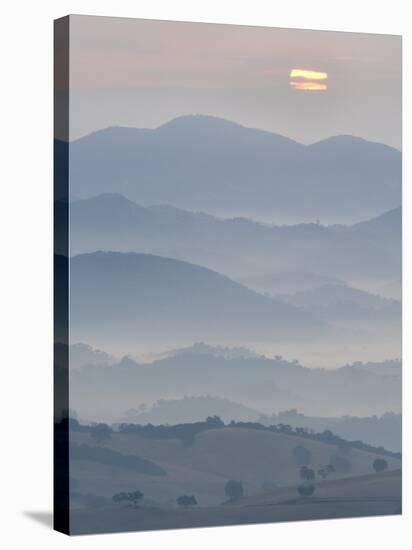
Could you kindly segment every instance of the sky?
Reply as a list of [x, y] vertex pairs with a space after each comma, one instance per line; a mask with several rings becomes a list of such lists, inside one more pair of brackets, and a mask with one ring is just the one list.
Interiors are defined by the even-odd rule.
[[70, 16], [70, 140], [109, 126], [154, 128], [180, 115], [201, 114], [217, 116], [237, 122], [245, 126], [269, 130], [307, 144], [335, 135], [349, 134], [401, 148], [401, 132], [402, 44], [400, 36], [286, 29], [84, 16]]

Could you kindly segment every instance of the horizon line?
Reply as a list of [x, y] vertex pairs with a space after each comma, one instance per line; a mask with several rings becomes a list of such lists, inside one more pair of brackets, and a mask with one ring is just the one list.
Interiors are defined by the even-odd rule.
[[110, 125], [100, 127], [88, 132], [67, 140], [54, 136], [54, 139], [70, 144], [76, 142], [100, 132], [111, 129], [145, 130], [150, 131], [155, 131], [179, 119], [186, 118], [206, 118], [218, 120], [233, 124], [245, 129], [254, 130], [274, 135], [291, 141], [303, 147], [309, 147], [334, 138], [343, 137], [347, 137], [385, 146], [402, 153], [402, 147], [396, 147], [385, 142], [372, 140], [356, 134], [340, 133], [334, 134], [330, 134], [323, 138], [313, 141], [305, 143], [297, 140], [289, 136], [270, 130], [253, 126], [247, 126], [234, 120], [214, 115], [197, 113], [179, 115], [168, 119], [156, 126], [150, 127], [145, 126], [139, 127], [140, 126]]

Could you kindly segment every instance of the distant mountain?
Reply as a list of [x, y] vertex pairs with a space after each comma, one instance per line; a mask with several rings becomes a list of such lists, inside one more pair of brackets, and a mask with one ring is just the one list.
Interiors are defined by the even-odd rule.
[[89, 341], [94, 334], [98, 334], [100, 338], [130, 343], [123, 349], [130, 349], [137, 337], [160, 342], [164, 339], [196, 340], [204, 338], [223, 338], [229, 341], [241, 338], [270, 339], [274, 341], [289, 338], [297, 341], [308, 338], [321, 329], [326, 331], [326, 326], [311, 315], [294, 307], [259, 294], [215, 272], [189, 263], [147, 254], [98, 252], [73, 257], [70, 261], [70, 309], [71, 335], [74, 340]]
[[173, 120], [154, 130], [112, 127], [99, 131], [70, 143], [71, 193], [83, 198], [102, 193], [121, 193], [131, 199], [144, 204], [164, 203], [190, 210], [202, 210], [221, 215], [242, 215], [282, 221], [312, 221], [319, 217], [323, 221], [349, 221], [372, 216], [401, 204], [401, 153], [390, 147], [351, 136], [337, 136], [309, 146], [305, 146], [276, 134], [244, 127], [229, 121], [207, 116], [185, 116]]
[[[148, 364], [141, 364], [127, 358], [109, 367], [91, 366], [73, 370], [71, 377], [71, 405], [81, 417], [98, 421], [117, 420], [128, 409], [138, 409], [142, 403], [151, 404], [160, 400], [179, 400], [187, 396], [211, 395], [242, 404], [249, 408], [268, 414], [278, 411], [296, 408], [311, 416], [363, 416], [380, 415], [387, 411], [400, 412], [401, 396], [400, 361], [394, 361], [364, 368], [364, 364], [358, 363], [331, 370], [306, 368], [296, 362], [288, 361], [280, 357], [270, 358], [265, 357], [229, 359], [201, 353], [193, 353], [168, 357]], [[393, 371], [392, 376], [385, 373], [389, 368]]]
[[398, 378], [400, 379], [402, 376], [402, 363], [398, 360], [388, 360], [381, 362], [356, 362], [345, 366], [341, 368], [350, 369], [356, 371], [360, 371], [372, 373], [377, 376], [385, 377]]
[[245, 285], [258, 291], [263, 293], [267, 293], [272, 295], [287, 294], [293, 294], [297, 292], [302, 292], [320, 287], [320, 286], [332, 284], [335, 285], [342, 285], [346, 283], [336, 277], [321, 274], [312, 272], [300, 271], [295, 272], [291, 271], [285, 271], [283, 272], [278, 272], [257, 276], [246, 277], [241, 280]]
[[401, 271], [401, 212], [399, 208], [370, 220], [350, 226], [325, 226], [318, 224], [301, 224], [289, 226], [267, 226], [245, 218], [221, 219], [201, 213], [190, 212], [167, 206], [143, 207], [117, 194], [108, 194], [70, 203], [70, 239], [71, 255], [98, 250], [151, 253], [196, 263], [250, 284], [260, 291], [281, 292], [285, 282], [277, 280], [286, 274], [289, 285], [298, 277], [295, 288], [338, 282], [344, 280], [353, 284], [361, 280], [377, 280], [383, 284], [398, 277]]
[[274, 425], [289, 425], [295, 428], [302, 428], [319, 433], [329, 430], [335, 434], [349, 441], [362, 441], [371, 445], [382, 446], [394, 452], [401, 452], [402, 444], [402, 414], [388, 413], [378, 416], [323, 416], [306, 416], [295, 409], [280, 412], [271, 416], [263, 415], [257, 410], [223, 398], [210, 396], [185, 397], [181, 399], [162, 399], [154, 403], [151, 408], [143, 411], [129, 409], [119, 421], [127, 423], [165, 425], [202, 421], [209, 416], [217, 415], [226, 423], [233, 421], [240, 422], [258, 422], [267, 426]]
[[[70, 367], [78, 368], [82, 366], [93, 365], [107, 366], [116, 362], [115, 358], [109, 354], [101, 350], [95, 349], [93, 347], [83, 343], [75, 343], [69, 346], [69, 361]], [[54, 351], [57, 364], [65, 364], [65, 359], [67, 352], [67, 345], [57, 341], [54, 345]]]
[[401, 452], [402, 446], [402, 414], [386, 413], [380, 416], [372, 416], [360, 417], [356, 416], [326, 417], [316, 417], [306, 416], [293, 409], [292, 410], [280, 412], [269, 417], [262, 417], [258, 420], [266, 425], [288, 424], [294, 428], [304, 428], [318, 432], [329, 430], [335, 434], [349, 441], [362, 441], [369, 444], [383, 447], [394, 452]]
[[278, 296], [277, 298], [297, 307], [302, 308], [328, 321], [336, 320], [342, 322], [346, 321], [375, 323], [396, 323], [399, 331], [402, 317], [402, 308], [401, 303], [395, 300], [385, 299], [362, 290], [352, 288], [346, 285], [334, 285], [330, 284], [289, 295]]
[[259, 354], [247, 348], [241, 347], [227, 347], [219, 345], [212, 346], [202, 342], [197, 342], [191, 346], [173, 350], [164, 354], [164, 356], [174, 356], [191, 354], [195, 353], [200, 354], [211, 355], [217, 357], [223, 357], [228, 359], [241, 358], [246, 358], [259, 357]]
[[241, 421], [257, 421], [261, 413], [255, 410], [238, 403], [223, 398], [210, 396], [193, 396], [180, 399], [165, 400], [163, 399], [158, 401], [147, 411], [141, 412], [130, 410], [125, 415], [120, 421], [130, 423], [134, 423], [144, 425], [149, 424], [166, 424], [170, 425], [189, 422], [202, 421], [209, 416], [218, 415], [226, 424], [232, 420]]

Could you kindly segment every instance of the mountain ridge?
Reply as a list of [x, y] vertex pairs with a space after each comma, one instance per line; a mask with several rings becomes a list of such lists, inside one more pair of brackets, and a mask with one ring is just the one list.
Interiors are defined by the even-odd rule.
[[145, 204], [165, 203], [191, 210], [205, 209], [214, 214], [252, 215], [264, 219], [274, 215], [306, 221], [320, 217], [337, 221], [372, 216], [380, 211], [394, 207], [401, 202], [401, 153], [396, 149], [355, 137], [329, 138], [316, 144], [304, 145], [275, 133], [246, 127], [217, 118], [189, 116], [172, 120], [156, 129], [146, 129], [118, 127], [101, 130], [70, 143], [70, 164], [73, 194], [84, 198], [102, 191], [107, 192], [119, 191], [132, 199]]

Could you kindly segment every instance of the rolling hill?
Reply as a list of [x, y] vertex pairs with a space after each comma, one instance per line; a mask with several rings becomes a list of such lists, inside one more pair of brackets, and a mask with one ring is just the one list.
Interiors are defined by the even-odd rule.
[[201, 265], [225, 274], [238, 281], [243, 280], [263, 289], [273, 289], [275, 281], [283, 274], [288, 274], [288, 282], [292, 282], [293, 275], [311, 281], [317, 279], [320, 283], [341, 281], [356, 282], [360, 280], [381, 280], [381, 286], [398, 277], [401, 271], [401, 212], [399, 208], [364, 222], [349, 226], [325, 226], [318, 224], [300, 224], [288, 226], [268, 226], [243, 218], [221, 219], [203, 213], [186, 211], [166, 205], [145, 207], [135, 203], [118, 194], [108, 194], [70, 202], [70, 246], [72, 255], [91, 252], [98, 250], [147, 253], [179, 259]]
[[71, 288], [70, 315], [73, 341], [88, 341], [95, 332], [109, 340], [118, 337], [119, 341], [144, 337], [158, 341], [163, 338], [198, 339], [223, 336], [229, 340], [244, 337], [260, 339], [270, 338], [275, 341], [281, 338], [307, 339], [321, 328], [327, 328], [313, 316], [294, 307], [259, 294], [215, 272], [189, 263], [147, 254], [94, 252], [70, 258]]
[[[293, 457], [293, 448], [303, 444], [312, 454], [312, 467], [316, 470], [329, 462], [338, 451], [335, 446], [294, 436], [251, 429], [225, 427], [205, 431], [197, 435], [191, 446], [182, 446], [179, 441], [172, 439], [155, 440], [126, 433], [114, 433], [103, 449], [105, 457], [139, 456], [139, 464], [155, 464], [168, 475], [150, 475], [134, 471], [129, 468], [104, 464], [88, 459], [72, 461], [71, 485], [75, 491], [73, 495], [72, 526], [74, 532], [81, 533], [84, 528], [99, 531], [98, 525], [104, 525], [104, 530], [141, 529], [258, 522], [399, 513], [401, 494], [400, 460], [387, 457], [389, 471], [379, 474], [373, 474], [372, 464], [377, 454], [353, 449], [347, 457], [351, 465], [351, 472], [344, 474], [337, 472], [331, 474], [326, 481], [318, 481], [315, 496], [308, 499], [300, 498], [295, 487], [299, 484], [299, 469]], [[137, 509], [117, 507], [110, 500], [114, 493], [137, 488], [145, 494], [142, 503]], [[224, 491], [225, 483], [230, 479], [241, 479], [246, 496], [237, 500], [228, 502]], [[191, 510], [178, 510], [175, 499], [182, 494], [195, 494], [199, 509]], [[92, 442], [88, 433], [75, 431], [71, 436], [74, 445], [89, 449]]]
[[379, 365], [373, 368], [362, 368], [363, 364], [349, 365], [332, 370], [306, 368], [296, 362], [287, 361], [279, 357], [271, 359], [265, 357], [229, 359], [201, 353], [188, 354], [172, 356], [146, 364], [137, 363], [128, 357], [109, 367], [93, 366], [74, 369], [71, 374], [71, 405], [81, 417], [90, 420], [115, 422], [128, 408], [137, 408], [141, 403], [150, 404], [161, 399], [181, 399], [188, 395], [192, 397], [210, 395], [225, 398], [270, 415], [277, 411], [297, 408], [310, 416], [381, 415], [387, 411], [400, 412], [401, 396], [401, 381], [399, 361], [392, 361], [392, 374], [388, 374], [389, 362], [379, 375]]
[[71, 512], [71, 533], [77, 534], [130, 531], [143, 531], [157, 529], [168, 529], [267, 523], [376, 516], [399, 515], [402, 511], [402, 479], [401, 470], [383, 474], [355, 477], [340, 481], [325, 482], [319, 487], [318, 496], [308, 499], [297, 499], [295, 486], [263, 497], [243, 499], [241, 504], [209, 507], [198, 507], [188, 510], [156, 507], [148, 503], [137, 510], [116, 507], [107, 501], [93, 507], [76, 509]]
[[244, 215], [288, 221], [312, 221], [319, 217], [331, 221], [350, 221], [374, 216], [381, 212], [398, 206], [401, 201], [401, 153], [393, 148], [351, 136], [337, 136], [309, 146], [305, 146], [276, 134], [244, 127], [229, 121], [207, 116], [182, 116], [153, 130], [112, 127], [94, 133], [70, 143], [70, 168], [73, 194], [80, 197], [89, 197], [102, 192], [121, 192], [131, 199], [146, 204], [164, 203], [191, 210], [204, 210], [217, 214]]
[[402, 308], [401, 303], [395, 300], [386, 299], [362, 290], [352, 288], [346, 285], [324, 285], [310, 290], [290, 295], [277, 296], [277, 298], [297, 307], [302, 308], [318, 316], [328, 322], [336, 321], [340, 323], [351, 322], [371, 325], [392, 326], [395, 331], [401, 331]]

